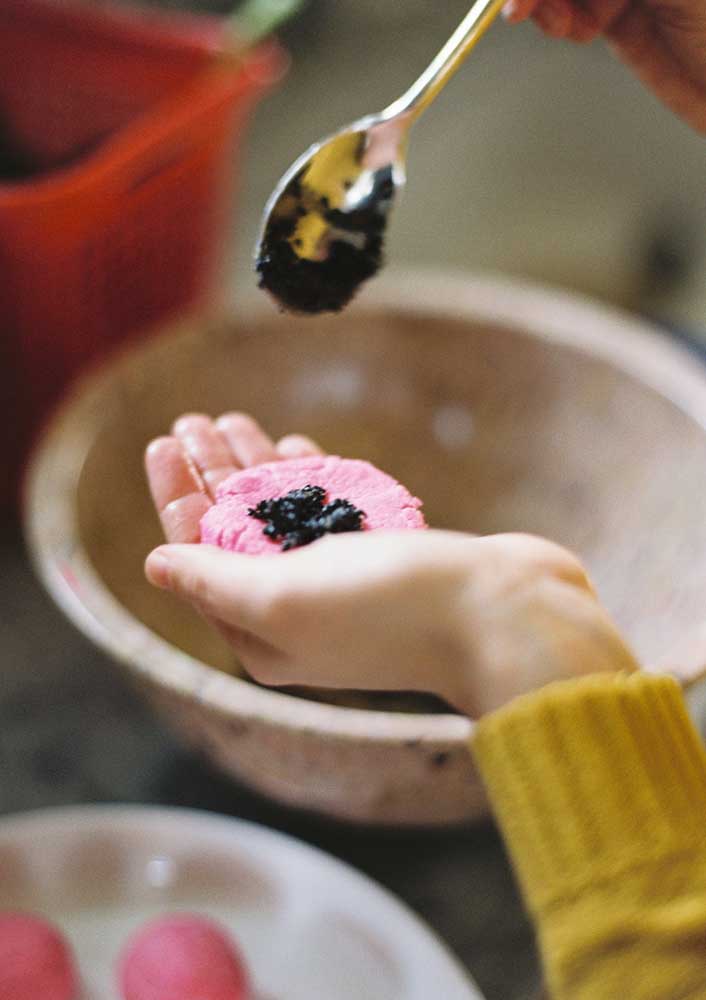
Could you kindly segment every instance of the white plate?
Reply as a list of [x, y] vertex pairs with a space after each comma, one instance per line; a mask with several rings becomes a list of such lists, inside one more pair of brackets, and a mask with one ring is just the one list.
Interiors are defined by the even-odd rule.
[[41, 913], [57, 923], [69, 938], [80, 963], [85, 990], [82, 1000], [120, 1000], [114, 984], [115, 959], [130, 933], [147, 919], [169, 911], [189, 910], [212, 916], [229, 928], [244, 953], [261, 1000], [482, 1000], [481, 994], [438, 938], [398, 900], [366, 877], [320, 851], [284, 835], [240, 820], [179, 809], [107, 806], [44, 811], [0, 820], [0, 909], [19, 908]]

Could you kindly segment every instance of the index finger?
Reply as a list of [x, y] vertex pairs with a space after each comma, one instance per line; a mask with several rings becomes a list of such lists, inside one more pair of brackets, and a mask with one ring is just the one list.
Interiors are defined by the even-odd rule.
[[173, 437], [162, 437], [152, 442], [146, 450], [145, 464], [150, 492], [167, 539], [171, 543], [191, 543], [200, 541], [200, 520], [212, 504], [196, 471], [187, 459], [179, 441]]
[[187, 414], [178, 419], [173, 426], [173, 434], [179, 441], [189, 460], [195, 468], [206, 490], [214, 499], [218, 485], [241, 468], [237, 463], [224, 438], [219, 432], [211, 418], [203, 414]]

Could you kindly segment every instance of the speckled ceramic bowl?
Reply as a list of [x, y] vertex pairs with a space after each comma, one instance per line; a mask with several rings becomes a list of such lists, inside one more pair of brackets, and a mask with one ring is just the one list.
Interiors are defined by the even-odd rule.
[[182, 411], [241, 409], [255, 413], [275, 436], [296, 429], [318, 438], [331, 451], [371, 459], [424, 499], [430, 524], [469, 531], [527, 530], [545, 534], [576, 549], [587, 562], [604, 599], [646, 664], [671, 663], [686, 679], [699, 674], [706, 657], [699, 638], [706, 588], [706, 377], [698, 363], [638, 321], [564, 295], [491, 279], [414, 273], [379, 281], [343, 316], [313, 321], [276, 315], [267, 304], [219, 327], [175, 330], [131, 353], [76, 388], [52, 423], [35, 455], [28, 483], [27, 534], [37, 567], [52, 595], [77, 626], [125, 667], [186, 740], [206, 751], [223, 769], [281, 801], [349, 820], [391, 824], [446, 824], [478, 817], [486, 807], [467, 747], [472, 723], [421, 701], [390, 704], [357, 698], [336, 705], [260, 688], [239, 677], [229, 649], [175, 599], [146, 585], [141, 569], [146, 552], [161, 539], [142, 473], [142, 449]]

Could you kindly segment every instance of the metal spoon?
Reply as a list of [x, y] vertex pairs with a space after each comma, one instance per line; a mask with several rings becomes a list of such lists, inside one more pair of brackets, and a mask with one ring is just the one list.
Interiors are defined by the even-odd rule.
[[404, 186], [406, 150], [410, 128], [445, 86], [500, 11], [506, 0], [478, 0], [428, 68], [404, 95], [380, 113], [362, 119], [309, 148], [285, 173], [266, 205], [256, 253], [256, 266], [260, 286], [270, 292], [284, 309], [305, 313], [337, 312], [347, 304], [363, 282], [374, 275], [381, 265], [384, 231], [397, 188]]

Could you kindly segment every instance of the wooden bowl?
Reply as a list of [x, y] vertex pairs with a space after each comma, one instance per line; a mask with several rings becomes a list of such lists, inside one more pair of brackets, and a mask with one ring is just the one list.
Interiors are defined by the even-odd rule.
[[36, 565], [52, 595], [76, 625], [124, 666], [188, 741], [201, 748], [225, 770], [281, 801], [349, 820], [389, 824], [442, 825], [480, 816], [487, 807], [466, 746], [473, 723], [447, 712], [429, 711], [423, 700], [407, 711], [324, 703], [258, 687], [235, 675], [231, 651], [198, 618], [170, 596], [152, 589], [143, 579], [143, 559], [161, 535], [145, 489], [143, 447], [183, 411], [242, 409], [257, 415], [274, 436], [294, 429], [312, 435], [333, 452], [371, 459], [423, 498], [431, 525], [483, 533], [510, 529], [541, 533], [575, 549], [587, 562], [604, 600], [646, 665], [670, 664], [687, 680], [700, 674], [706, 657], [699, 640], [706, 590], [706, 377], [697, 361], [640, 322], [559, 293], [486, 278], [411, 273], [381, 281], [340, 317], [311, 320], [278, 316], [266, 305], [219, 327], [176, 330], [134, 351], [79, 386], [69, 397], [35, 453], [29, 478], [26, 526]]

